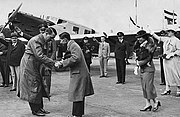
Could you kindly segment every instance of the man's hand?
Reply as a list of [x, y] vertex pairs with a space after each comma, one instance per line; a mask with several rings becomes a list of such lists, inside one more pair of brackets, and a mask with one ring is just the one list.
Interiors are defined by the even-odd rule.
[[63, 67], [63, 65], [61, 61], [56, 61], [54, 65], [55, 67], [59, 68]]
[[167, 53], [166, 59], [169, 59], [175, 55], [174, 53], [169, 53], [168, 55]]

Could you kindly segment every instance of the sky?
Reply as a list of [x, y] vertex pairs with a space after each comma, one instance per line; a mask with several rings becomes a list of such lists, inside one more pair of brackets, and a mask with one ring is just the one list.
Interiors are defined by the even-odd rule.
[[118, 31], [129, 32], [133, 32], [139, 30], [130, 22], [129, 17], [130, 15], [135, 21], [135, 17], [137, 14], [137, 21], [139, 26], [145, 27], [150, 26], [152, 30], [163, 30], [163, 10], [165, 9], [172, 12], [174, 10], [178, 17], [178, 23], [180, 23], [180, 8], [178, 8], [180, 5], [180, 0], [137, 0], [138, 4], [136, 9], [135, 4], [135, 0], [0, 0], [0, 24], [5, 24], [7, 21], [7, 14], [18, 7], [22, 3], [20, 11], [28, 13], [38, 17], [42, 15], [48, 15], [61, 18], [72, 21], [79, 24], [92, 28], [98, 32], [104, 32], [111, 33], [109, 32], [117, 33]]

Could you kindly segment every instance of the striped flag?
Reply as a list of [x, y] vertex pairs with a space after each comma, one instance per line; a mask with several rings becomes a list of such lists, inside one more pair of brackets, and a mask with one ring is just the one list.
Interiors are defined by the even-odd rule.
[[[166, 10], [164, 10], [164, 17], [167, 21], [168, 25], [172, 25], [173, 23], [176, 24], [177, 24], [177, 20], [176, 22], [177, 18], [177, 14], [173, 12], [170, 12]], [[173, 21], [174, 18], [174, 23]]]

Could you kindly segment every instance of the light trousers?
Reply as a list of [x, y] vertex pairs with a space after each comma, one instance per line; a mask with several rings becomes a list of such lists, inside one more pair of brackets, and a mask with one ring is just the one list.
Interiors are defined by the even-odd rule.
[[10, 66], [11, 75], [13, 83], [12, 88], [13, 89], [17, 89], [17, 84], [19, 80], [19, 71], [20, 67], [18, 66]]
[[106, 76], [107, 74], [107, 69], [108, 59], [104, 57], [100, 57], [99, 59], [100, 65], [100, 75], [102, 76]]

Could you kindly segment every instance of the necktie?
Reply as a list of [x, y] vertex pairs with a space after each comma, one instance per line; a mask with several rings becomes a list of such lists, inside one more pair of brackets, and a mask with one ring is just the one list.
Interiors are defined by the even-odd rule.
[[102, 50], [104, 50], [104, 43], [102, 43]]

